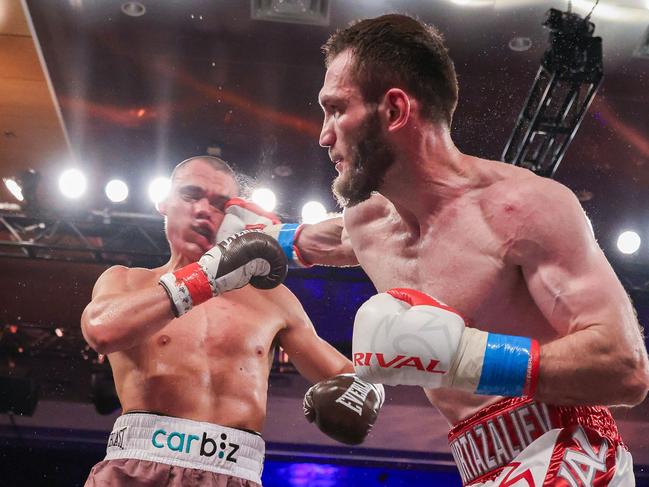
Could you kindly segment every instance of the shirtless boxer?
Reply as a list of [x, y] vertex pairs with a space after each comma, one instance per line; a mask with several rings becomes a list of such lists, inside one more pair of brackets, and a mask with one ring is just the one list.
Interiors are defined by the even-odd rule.
[[633, 306], [593, 236], [581, 206], [568, 188], [521, 168], [462, 154], [451, 141], [450, 128], [458, 91], [454, 67], [438, 31], [402, 14], [361, 21], [332, 35], [324, 47], [327, 71], [319, 97], [325, 116], [319, 143], [326, 148], [339, 174], [332, 187], [344, 209], [343, 218], [301, 227], [283, 246], [294, 247], [302, 262], [330, 265], [361, 265], [380, 293], [361, 306], [354, 323], [353, 359], [357, 375], [378, 383], [422, 385], [428, 398], [453, 426], [449, 435], [451, 449], [465, 485], [518, 486], [634, 485], [631, 456], [621, 440], [607, 406], [639, 404], [646, 396], [649, 385], [647, 355]]
[[[223, 204], [238, 194], [238, 186], [229, 165], [215, 157], [196, 157], [180, 163], [173, 172], [171, 193], [158, 209], [165, 217], [165, 229], [172, 253], [169, 262], [154, 270], [114, 266], [103, 273], [94, 287], [92, 300], [83, 313], [81, 324], [84, 337], [97, 352], [108, 355], [124, 415], [119, 417], [109, 438], [106, 458], [92, 469], [86, 486], [188, 485], [255, 486], [260, 484], [265, 445], [259, 433], [265, 421], [268, 379], [276, 344], [285, 350], [300, 373], [314, 383], [330, 377], [328, 390], [314, 389], [325, 395], [338, 387], [338, 392], [363, 385], [365, 396], [354, 395], [355, 407], [363, 411], [354, 417], [368, 420], [365, 432], [349, 424], [339, 440], [362, 441], [382, 402], [382, 390], [340, 373], [353, 371], [350, 361], [317, 336], [300, 303], [288, 289], [279, 285], [286, 274], [286, 259], [276, 241], [257, 231], [236, 235], [214, 247], [215, 237], [223, 218]], [[322, 397], [315, 402], [322, 407]]]

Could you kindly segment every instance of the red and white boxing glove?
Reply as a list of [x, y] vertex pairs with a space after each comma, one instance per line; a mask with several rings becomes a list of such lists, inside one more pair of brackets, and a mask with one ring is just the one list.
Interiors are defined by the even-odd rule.
[[302, 229], [302, 225], [296, 224], [282, 224], [280, 219], [274, 213], [266, 211], [254, 203], [240, 198], [232, 198], [224, 205], [225, 215], [222, 223], [217, 232], [217, 242], [243, 230], [257, 230], [269, 235], [277, 240], [285, 253], [290, 267], [310, 267], [311, 265], [302, 258], [295, 243]]
[[359, 308], [355, 318], [352, 349], [355, 372], [361, 378], [371, 382], [392, 385], [416, 385], [428, 388], [453, 387], [479, 394], [511, 396], [532, 396], [535, 390], [539, 363], [539, 346], [535, 339], [490, 333], [467, 327], [464, 319], [457, 311], [425, 294], [411, 289], [396, 288], [372, 297]]
[[255, 231], [245, 231], [225, 239], [207, 252], [196, 262], [162, 276], [159, 281], [169, 296], [175, 316], [181, 316], [197, 305], [213, 297], [234, 289], [240, 288], [249, 283], [258, 289], [270, 289], [280, 285], [287, 275], [287, 260], [283, 251], [275, 239], [263, 233]]

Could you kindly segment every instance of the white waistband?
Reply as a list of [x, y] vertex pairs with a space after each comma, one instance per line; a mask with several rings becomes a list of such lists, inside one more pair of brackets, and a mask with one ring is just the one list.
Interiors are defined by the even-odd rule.
[[209, 423], [146, 413], [128, 413], [117, 418], [108, 440], [106, 460], [126, 458], [145, 460], [188, 468], [192, 468], [235, 476], [261, 484], [261, 476], [265, 451], [265, 444], [261, 436], [236, 429]]

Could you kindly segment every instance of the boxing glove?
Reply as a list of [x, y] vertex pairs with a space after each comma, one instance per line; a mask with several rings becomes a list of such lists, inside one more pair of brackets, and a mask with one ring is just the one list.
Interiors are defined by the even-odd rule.
[[535, 339], [490, 333], [466, 326], [464, 318], [454, 309], [419, 291], [397, 288], [373, 296], [360, 307], [355, 317], [352, 348], [354, 369], [359, 377], [365, 380], [390, 385], [416, 385], [428, 388], [453, 387], [479, 394], [511, 396], [532, 396], [535, 390], [539, 365], [539, 346]]
[[194, 307], [212, 297], [217, 296], [227, 291], [240, 288], [249, 283], [258, 289], [271, 289], [281, 284], [287, 275], [287, 260], [283, 251], [275, 239], [263, 233], [255, 231], [244, 231], [230, 237], [219, 243], [203, 255], [199, 261], [172, 272], [164, 274], [159, 281], [169, 296], [174, 313], [178, 318]]
[[303, 226], [298, 224], [282, 224], [279, 218], [274, 213], [265, 211], [256, 204], [241, 198], [232, 198], [224, 205], [225, 216], [217, 232], [217, 240], [219, 241], [233, 234], [246, 229], [252, 229], [264, 232], [277, 240], [287, 257], [289, 266], [294, 267], [310, 267], [311, 265], [302, 258], [295, 243]]
[[337, 441], [347, 444], [354, 445], [362, 443], [374, 425], [384, 401], [385, 394], [382, 384], [371, 384], [360, 379], [353, 374], [342, 374], [320, 382], [311, 387], [305, 395], [303, 404], [305, 416], [309, 422], [315, 423], [321, 431]]

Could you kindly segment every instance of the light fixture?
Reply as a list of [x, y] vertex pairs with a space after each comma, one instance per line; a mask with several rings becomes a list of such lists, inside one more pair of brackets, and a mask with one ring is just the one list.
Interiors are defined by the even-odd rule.
[[148, 193], [149, 197], [153, 203], [158, 204], [164, 200], [167, 196], [170, 190], [171, 186], [171, 182], [169, 178], [165, 177], [155, 177], [151, 182], [148, 189]]
[[623, 232], [618, 236], [617, 243], [618, 250], [624, 254], [630, 255], [638, 251], [640, 247], [641, 243], [641, 239], [637, 232], [628, 230]]
[[267, 188], [259, 188], [254, 190], [251, 196], [252, 201], [261, 207], [266, 211], [273, 211], [275, 207], [277, 202], [276, 197], [273, 191]]
[[118, 179], [113, 179], [106, 184], [105, 189], [105, 193], [108, 198], [111, 202], [116, 203], [123, 202], [128, 196], [129, 192], [127, 184], [123, 181]]
[[23, 208], [32, 208], [37, 206], [37, 189], [41, 179], [41, 175], [32, 169], [28, 169], [19, 173], [17, 176], [8, 178], [3, 178], [3, 182], [8, 190], [16, 200], [20, 202]]
[[311, 224], [319, 222], [327, 218], [327, 213], [326, 209], [322, 203], [315, 201], [310, 201], [303, 205], [301, 214], [303, 223]]
[[61, 175], [58, 182], [61, 193], [66, 197], [72, 199], [78, 199], [84, 194], [87, 186], [86, 178], [80, 170], [72, 168], [64, 171]]
[[6, 187], [13, 196], [20, 202], [24, 202], [24, 197], [22, 192], [22, 188], [18, 182], [13, 178], [3, 178], [3, 181]]
[[509, 48], [513, 51], [518, 52], [522, 52], [526, 51], [530, 49], [532, 45], [532, 41], [529, 37], [519, 36], [511, 38], [508, 44]]
[[144, 15], [146, 12], [146, 7], [141, 3], [137, 1], [128, 1], [121, 4], [121, 10], [125, 15], [133, 17], [138, 17]]

